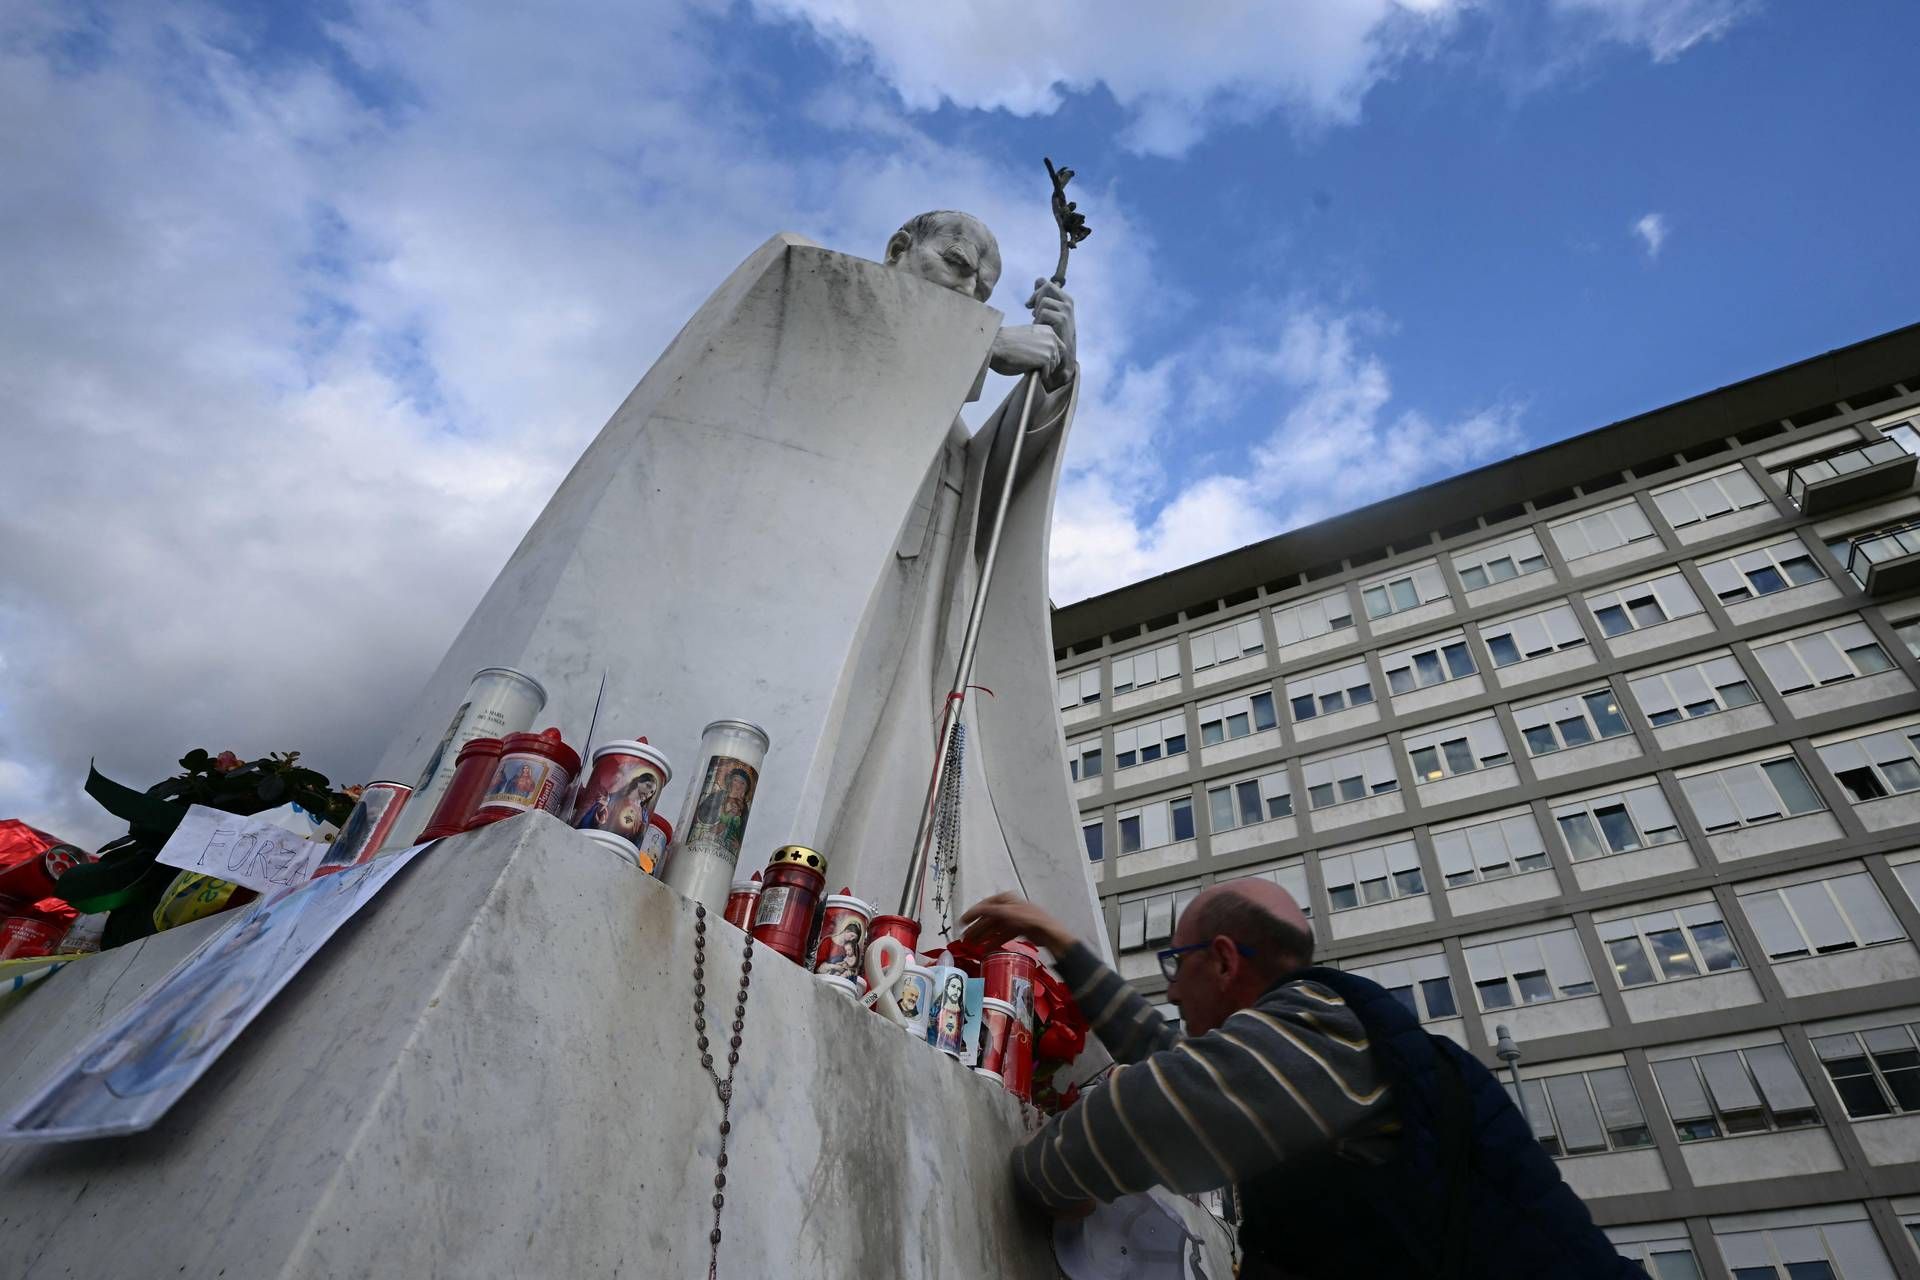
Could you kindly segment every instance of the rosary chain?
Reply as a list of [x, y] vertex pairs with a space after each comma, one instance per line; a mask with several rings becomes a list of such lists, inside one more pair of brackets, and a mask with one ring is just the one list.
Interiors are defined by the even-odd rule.
[[727, 1072], [724, 1080], [715, 1069], [707, 1031], [704, 982], [707, 909], [704, 904], [696, 904], [694, 984], [694, 1021], [701, 1064], [713, 1082], [723, 1112], [719, 1127], [719, 1149], [712, 1201], [714, 1214], [711, 1232], [708, 1280], [717, 1280], [717, 1255], [722, 1236], [720, 1221], [725, 1201], [728, 1159], [727, 1148], [731, 1130], [730, 1110], [735, 1072], [738, 1066], [746, 1003], [751, 977], [754, 942], [750, 931], [745, 943], [727, 1053]]

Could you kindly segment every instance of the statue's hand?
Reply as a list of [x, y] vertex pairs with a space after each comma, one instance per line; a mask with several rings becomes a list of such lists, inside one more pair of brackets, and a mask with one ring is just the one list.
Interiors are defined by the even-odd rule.
[[1020, 375], [1035, 371], [1049, 378], [1062, 364], [1063, 348], [1056, 330], [1046, 325], [1017, 325], [1002, 327], [995, 337], [988, 363], [994, 372], [1009, 375]]
[[995, 372], [1011, 375], [1039, 372], [1050, 385], [1057, 381], [1057, 375], [1070, 368], [1076, 359], [1074, 309], [1072, 299], [1058, 286], [1044, 279], [1036, 282], [1035, 290], [1027, 305], [1032, 309], [1037, 323], [1003, 327], [996, 336], [990, 357], [990, 366]]
[[1062, 347], [1061, 368], [1071, 367], [1077, 358], [1077, 343], [1074, 301], [1061, 286], [1043, 278], [1036, 281], [1035, 291], [1026, 304], [1033, 312], [1036, 323], [1053, 329], [1059, 337]]

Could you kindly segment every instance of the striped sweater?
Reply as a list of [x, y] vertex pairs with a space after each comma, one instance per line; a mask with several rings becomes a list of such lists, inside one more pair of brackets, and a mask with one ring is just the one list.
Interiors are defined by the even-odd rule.
[[1140, 994], [1078, 942], [1056, 964], [1091, 1027], [1120, 1065], [1070, 1109], [1054, 1117], [1014, 1152], [1016, 1178], [1030, 1195], [1055, 1209], [1090, 1200], [1106, 1201], [1157, 1185], [1188, 1194], [1242, 1182], [1292, 1160], [1332, 1154], [1367, 1162], [1384, 1160], [1397, 1125], [1360, 1021], [1336, 994], [1311, 982], [1282, 982], [1204, 1037], [1181, 1038]]

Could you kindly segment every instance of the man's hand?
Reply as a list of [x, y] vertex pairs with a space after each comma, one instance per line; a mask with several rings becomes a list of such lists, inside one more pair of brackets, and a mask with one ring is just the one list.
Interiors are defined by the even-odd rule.
[[1077, 341], [1073, 300], [1062, 288], [1045, 279], [1040, 279], [1026, 305], [1034, 312], [1035, 324], [1003, 327], [995, 338], [989, 362], [995, 372], [1010, 375], [1038, 372], [1050, 383], [1077, 359]]
[[1042, 908], [1011, 892], [1003, 892], [977, 902], [962, 915], [961, 922], [965, 927], [964, 940], [989, 951], [1016, 936], [1021, 936], [1059, 955], [1077, 940], [1063, 923]]

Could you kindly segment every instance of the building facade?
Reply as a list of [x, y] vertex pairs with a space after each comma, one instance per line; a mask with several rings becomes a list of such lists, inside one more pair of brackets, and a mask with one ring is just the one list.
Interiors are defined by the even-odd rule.
[[1920, 410], [1920, 325], [1806, 361], [1054, 612], [1062, 719], [1089, 858], [1120, 970], [1152, 998], [1166, 991], [1155, 960], [1184, 904], [1205, 885], [1255, 874], [1285, 884], [1312, 914], [1322, 961], [1369, 975], [1491, 1066], [1497, 1026], [1512, 1029], [1534, 1130], [1616, 1241], [1660, 1280], [1920, 1280]]

